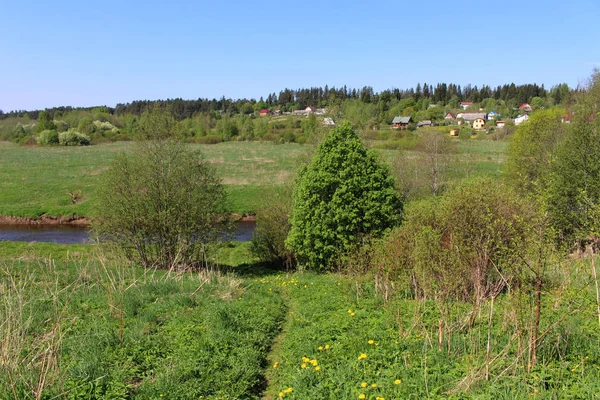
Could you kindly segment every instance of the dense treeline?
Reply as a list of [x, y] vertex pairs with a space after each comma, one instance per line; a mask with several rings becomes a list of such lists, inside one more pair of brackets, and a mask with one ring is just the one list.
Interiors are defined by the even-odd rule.
[[[342, 87], [313, 87], [294, 90], [286, 88], [277, 94], [272, 92], [265, 98], [261, 97], [258, 101], [254, 99], [210, 99], [184, 100], [180, 98], [163, 100], [143, 100], [117, 104], [115, 108], [107, 107], [74, 107], [68, 106], [49, 108], [48, 112], [55, 119], [74, 111], [85, 111], [92, 112], [101, 109], [107, 113], [117, 115], [132, 114], [138, 116], [154, 107], [167, 108], [175, 119], [181, 120], [201, 114], [221, 111], [229, 115], [238, 114], [250, 114], [265, 108], [279, 108], [285, 112], [304, 108], [308, 106], [321, 107], [328, 107], [339, 105], [346, 100], [352, 99], [371, 104], [387, 104], [394, 100], [398, 101], [406, 99], [427, 100], [430, 104], [456, 106], [462, 101], [482, 102], [487, 99], [499, 100], [510, 103], [514, 106], [524, 103], [530, 103], [536, 97], [547, 100], [551, 105], [561, 104], [569, 101], [570, 90], [567, 84], [560, 84], [547, 91], [543, 85], [532, 84], [516, 85], [512, 83], [493, 88], [487, 85], [479, 86], [438, 83], [435, 87], [426, 83], [418, 84], [415, 88], [405, 89], [388, 89], [378, 93], [368, 86], [361, 89]], [[0, 119], [27, 116], [32, 119], [37, 119], [40, 110], [17, 110], [9, 112], [0, 112]]]

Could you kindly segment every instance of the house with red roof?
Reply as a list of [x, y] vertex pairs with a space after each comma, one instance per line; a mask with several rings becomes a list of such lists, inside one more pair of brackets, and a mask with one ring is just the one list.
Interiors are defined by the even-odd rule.
[[523, 104], [519, 106], [519, 110], [525, 112], [530, 112], [534, 109], [527, 103], [523, 103]]
[[460, 102], [460, 106], [464, 111], [474, 103], [471, 101], [462, 101], [464, 102]]
[[266, 116], [271, 114], [271, 111], [267, 109], [264, 109], [260, 111], [260, 116]]

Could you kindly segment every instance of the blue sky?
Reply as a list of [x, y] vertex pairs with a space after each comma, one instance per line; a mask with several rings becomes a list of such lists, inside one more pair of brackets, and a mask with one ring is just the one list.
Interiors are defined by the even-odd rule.
[[98, 2], [64, 1], [60, 2], [0, 0], [0, 110], [35, 109], [65, 105], [80, 106], [109, 105], [144, 99], [176, 98], [193, 99], [201, 97], [257, 98], [282, 89], [316, 86], [373, 86], [376, 91], [392, 87], [405, 88], [421, 83], [452, 82], [462, 84], [544, 83], [547, 87], [563, 82], [574, 85], [590, 76], [593, 68], [600, 66], [600, 2], [596, 0], [544, 1], [539, 0], [488, 2], [466, 0], [455, 2], [437, 0], [421, 1], [386, 1], [378, 2], [297, 0], [292, 2], [205, 1], [111, 1]]

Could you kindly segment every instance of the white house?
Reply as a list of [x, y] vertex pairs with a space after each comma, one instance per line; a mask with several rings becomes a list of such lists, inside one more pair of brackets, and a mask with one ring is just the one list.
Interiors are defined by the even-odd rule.
[[515, 125], [517, 125], [517, 126], [526, 121], [530, 118], [529, 117], [527, 114], [525, 114], [520, 116], [516, 118], [515, 119]]

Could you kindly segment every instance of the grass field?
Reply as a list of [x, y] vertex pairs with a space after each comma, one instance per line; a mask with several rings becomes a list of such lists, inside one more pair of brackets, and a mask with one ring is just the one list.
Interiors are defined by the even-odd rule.
[[[439, 343], [440, 311], [435, 301], [406, 298], [399, 291], [385, 302], [371, 277], [296, 272], [291, 274], [261, 268], [248, 255], [246, 243], [224, 250], [220, 256], [227, 273], [217, 270], [186, 274], [169, 274], [159, 271], [145, 271], [104, 259], [94, 246], [78, 246], [0, 243], [0, 398], [137, 399], [389, 399], [508, 399], [541, 398], [596, 399], [600, 389], [600, 334], [588, 269], [584, 262], [572, 261], [568, 272], [545, 295], [547, 305], [542, 320], [542, 332], [547, 332], [540, 344], [538, 365], [529, 369], [514, 327], [514, 306], [501, 296], [496, 299], [494, 316], [488, 331], [489, 302], [484, 304], [471, 329], [463, 326], [472, 304], [457, 302], [448, 304], [448, 324]], [[491, 342], [491, 355], [485, 356], [488, 334]], [[483, 369], [488, 363], [490, 377], [486, 380]]]
[[[103, 172], [117, 153], [129, 151], [134, 144], [127, 141], [86, 147], [24, 147], [0, 141], [0, 215], [5, 215], [35, 218], [44, 215], [56, 216], [89, 215], [94, 206], [95, 189]], [[306, 160], [313, 147], [306, 145], [253, 142], [228, 142], [215, 145], [189, 145], [201, 150], [216, 169], [227, 189], [232, 210], [242, 214], [256, 210], [264, 200], [265, 187], [291, 181], [300, 162]], [[454, 155], [450, 176], [454, 179], [460, 179], [468, 176], [486, 174], [499, 177], [504, 162], [506, 144], [502, 142], [472, 140], [468, 141], [457, 141], [458, 153]], [[394, 150], [378, 150], [390, 162], [400, 154]], [[81, 200], [73, 205], [69, 193], [81, 192]]]
[[[0, 141], [0, 215], [30, 217], [38, 217], [45, 214], [52, 216], [89, 215], [94, 205], [94, 193], [102, 173], [116, 154], [130, 150], [134, 144], [129, 142], [121, 142], [85, 147], [56, 147], [52, 148], [38, 147], [24, 147]], [[195, 148], [199, 148], [216, 169], [228, 191], [233, 211], [243, 213], [255, 210], [262, 200], [261, 195], [264, 186], [280, 184], [293, 178], [298, 161], [309, 148], [301, 145], [248, 142], [239, 143], [229, 142], [216, 145], [189, 145]], [[72, 204], [69, 192], [80, 191], [83, 199], [76, 204]]]

